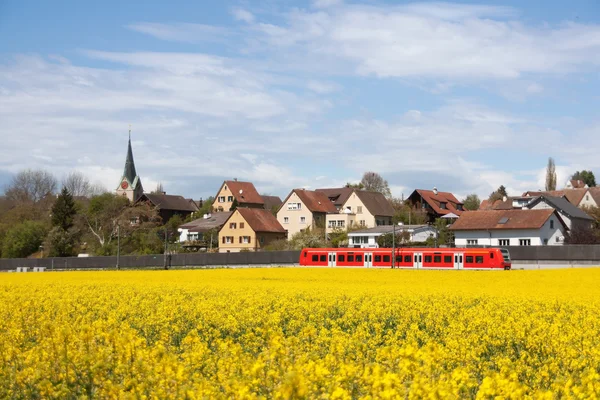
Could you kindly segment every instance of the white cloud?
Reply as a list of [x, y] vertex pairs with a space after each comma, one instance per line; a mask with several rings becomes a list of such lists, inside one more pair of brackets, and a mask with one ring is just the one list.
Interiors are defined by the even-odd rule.
[[180, 23], [168, 24], [158, 23], [140, 22], [127, 25], [128, 29], [152, 36], [159, 39], [163, 40], [179, 42], [196, 43], [209, 41], [223, 41], [227, 36], [231, 35], [231, 31], [225, 28], [209, 25], [190, 23]]
[[317, 93], [322, 94], [328, 94], [336, 91], [340, 89], [339, 85], [332, 83], [322, 81], [310, 80], [308, 83], [307, 87], [311, 90]]
[[254, 15], [250, 12], [244, 9], [240, 8], [233, 8], [231, 12], [236, 20], [243, 21], [248, 23], [252, 23], [255, 19]]
[[313, 4], [314, 7], [319, 8], [327, 8], [340, 5], [343, 4], [343, 0], [313, 0], [312, 4]]

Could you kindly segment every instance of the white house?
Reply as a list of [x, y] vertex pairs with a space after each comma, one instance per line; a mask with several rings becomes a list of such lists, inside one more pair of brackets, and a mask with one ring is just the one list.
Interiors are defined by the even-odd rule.
[[541, 195], [533, 200], [525, 206], [525, 208], [534, 210], [541, 209], [555, 209], [569, 230], [580, 228], [584, 229], [590, 227], [595, 220], [581, 209], [572, 204], [564, 197], [556, 197], [545, 195]]
[[558, 212], [552, 208], [547, 209], [540, 209], [472, 211], [466, 212], [449, 228], [455, 235], [455, 243], [456, 247], [475, 246], [522, 246], [545, 245], [562, 245], [567, 227]]
[[[371, 228], [354, 231], [348, 233], [348, 247], [373, 248], [378, 248], [377, 240], [379, 236], [393, 232], [394, 228], [393, 226], [388, 225], [386, 226], [379, 226]], [[397, 225], [395, 229], [397, 235], [406, 230], [410, 235], [410, 242], [423, 242], [431, 237], [435, 237], [436, 233], [435, 229], [431, 226], [427, 225]]]
[[178, 229], [180, 236], [179, 240], [181, 243], [195, 241], [203, 241], [203, 234], [212, 230], [213, 229], [219, 230], [232, 213], [233, 212], [227, 211], [228, 212], [223, 212], [211, 214], [206, 214], [201, 218], [197, 219], [185, 224], [181, 225]]

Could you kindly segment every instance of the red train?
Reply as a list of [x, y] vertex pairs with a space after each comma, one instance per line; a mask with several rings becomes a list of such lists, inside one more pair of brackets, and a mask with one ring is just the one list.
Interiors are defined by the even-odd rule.
[[511, 270], [511, 260], [508, 250], [499, 248], [395, 248], [395, 262], [392, 267], [392, 248], [306, 248], [301, 251], [299, 263], [303, 266], [388, 268], [421, 269], [498, 269]]

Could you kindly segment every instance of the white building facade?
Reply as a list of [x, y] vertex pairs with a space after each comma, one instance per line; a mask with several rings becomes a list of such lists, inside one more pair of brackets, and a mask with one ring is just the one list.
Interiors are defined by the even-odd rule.
[[[377, 240], [381, 235], [390, 233], [394, 230], [393, 226], [380, 226], [378, 227], [361, 230], [348, 233], [348, 246], [356, 248], [378, 248], [379, 246]], [[427, 225], [398, 225], [395, 229], [396, 235], [397, 235], [404, 231], [410, 232], [410, 242], [425, 242], [427, 239], [435, 237], [436, 233], [435, 229], [431, 226]]]

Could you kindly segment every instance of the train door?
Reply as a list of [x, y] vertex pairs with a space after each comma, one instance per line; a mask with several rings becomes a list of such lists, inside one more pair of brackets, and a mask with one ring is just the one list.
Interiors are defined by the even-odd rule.
[[331, 267], [335, 267], [336, 265], [336, 253], [332, 252], [331, 251], [328, 255], [328, 266]]
[[419, 269], [423, 267], [422, 258], [422, 253], [414, 253], [413, 258], [413, 267]]
[[374, 267], [373, 266], [373, 257], [372, 253], [365, 253], [364, 256], [364, 266], [368, 268]]
[[454, 256], [454, 269], [463, 269], [464, 267], [464, 254], [462, 253], [455, 253]]

